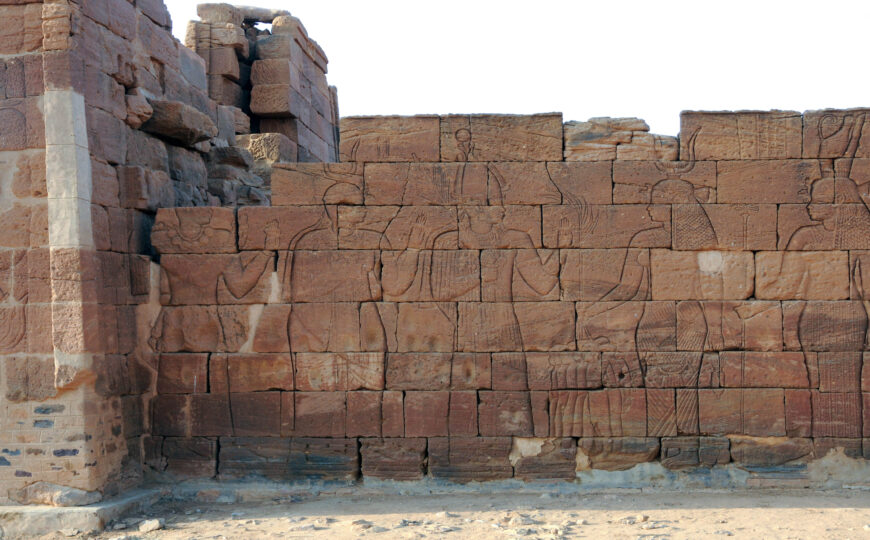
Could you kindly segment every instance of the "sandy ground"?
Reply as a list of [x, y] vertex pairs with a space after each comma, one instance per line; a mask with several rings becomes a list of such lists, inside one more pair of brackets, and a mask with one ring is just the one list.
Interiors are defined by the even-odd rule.
[[[862, 491], [811, 492], [805, 491], [772, 491], [768, 492], [678, 493], [540, 495], [536, 494], [475, 494], [363, 497], [319, 497], [292, 503], [285, 502], [241, 504], [163, 503], [144, 515], [130, 516], [95, 538], [102, 540], [123, 538], [164, 539], [351, 538], [404, 539], [427, 538], [584, 538], [645, 539], [720, 538], [727, 535], [737, 538], [870, 538], [870, 493]], [[140, 520], [154, 518], [165, 519], [164, 529], [146, 533], [137, 532]], [[59, 533], [44, 538], [64, 538]]]

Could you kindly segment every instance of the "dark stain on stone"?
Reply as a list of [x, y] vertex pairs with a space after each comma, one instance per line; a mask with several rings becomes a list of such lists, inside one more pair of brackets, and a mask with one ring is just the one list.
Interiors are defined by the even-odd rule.
[[60, 450], [54, 450], [53, 453], [55, 457], [62, 457], [75, 456], [80, 452], [76, 449], [62, 449]]

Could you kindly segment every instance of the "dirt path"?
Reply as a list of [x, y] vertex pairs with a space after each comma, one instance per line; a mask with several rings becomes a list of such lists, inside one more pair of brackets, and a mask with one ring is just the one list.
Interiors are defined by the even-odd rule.
[[[690, 539], [732, 537], [739, 538], [870, 538], [870, 493], [859, 491], [840, 491], [821, 494], [804, 491], [778, 491], [774, 492], [676, 493], [549, 495], [525, 494], [499, 495], [477, 494], [363, 497], [329, 496], [296, 502], [235, 504], [163, 503], [147, 514], [128, 518], [126, 528], [104, 532], [96, 539], [134, 538], [167, 539], [352, 538], [365, 536], [381, 539], [446, 538], [480, 539], [525, 537], [534, 538]], [[138, 521], [152, 518], [165, 519], [165, 529], [142, 534], [137, 531]]]

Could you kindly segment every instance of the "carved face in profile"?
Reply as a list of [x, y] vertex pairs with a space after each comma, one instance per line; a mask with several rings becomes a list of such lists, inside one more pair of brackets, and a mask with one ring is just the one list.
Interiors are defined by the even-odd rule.
[[832, 177], [814, 182], [811, 188], [811, 203], [806, 206], [811, 219], [815, 221], [825, 221], [833, 218], [835, 213], [834, 207], [830, 206], [834, 201], [835, 181]]
[[688, 204], [697, 202], [695, 195], [695, 189], [693, 185], [687, 181], [676, 179], [669, 179], [658, 182], [653, 188], [650, 197], [650, 203], [655, 204]]

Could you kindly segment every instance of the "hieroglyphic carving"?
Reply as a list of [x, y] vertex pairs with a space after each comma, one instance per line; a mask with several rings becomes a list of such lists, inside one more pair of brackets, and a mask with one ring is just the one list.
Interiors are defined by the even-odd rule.
[[549, 435], [557, 437], [617, 437], [646, 436], [647, 407], [645, 390], [641, 388], [619, 388], [596, 391], [551, 391], [549, 403], [550, 424]]
[[544, 246], [550, 248], [616, 248], [671, 247], [671, 228], [670, 207], [665, 205], [605, 205], [595, 206], [582, 203], [543, 207]]
[[281, 252], [279, 256], [279, 273], [282, 277], [282, 295], [284, 300], [290, 302], [329, 302], [366, 301], [379, 300], [381, 296], [380, 273], [380, 257], [377, 251], [350, 250], [346, 251], [299, 251]]
[[316, 206], [278, 207], [264, 208], [254, 207], [240, 208], [238, 213], [239, 247], [243, 250], [324, 250], [337, 248], [337, 207], [326, 205]]
[[592, 389], [600, 388], [602, 384], [601, 359], [600, 353], [590, 352], [581, 352], [577, 353], [527, 353], [526, 358], [528, 373], [528, 386], [530, 390]]
[[557, 250], [533, 249], [521, 249], [517, 250], [483, 250], [480, 257], [481, 268], [482, 300], [488, 302], [510, 302], [558, 300], [560, 295], [559, 284], [559, 254]]
[[675, 306], [673, 302], [599, 302], [595, 303], [580, 302], [576, 304], [577, 314], [577, 329], [578, 351], [610, 351], [617, 352], [640, 351], [674, 351], [676, 346], [676, 323]]
[[165, 255], [161, 260], [161, 305], [206, 304], [265, 303], [270, 293], [269, 277], [274, 266], [274, 254], [265, 252], [250, 252], [240, 254], [182, 255]]
[[459, 304], [459, 343], [461, 350], [475, 352], [564, 351], [575, 349], [573, 329], [572, 305], [567, 303], [547, 302], [487, 303], [468, 303], [464, 302]]
[[471, 251], [448, 251], [414, 250], [382, 252], [382, 277], [384, 300], [392, 301], [471, 301], [480, 299], [480, 262], [476, 253]]
[[363, 165], [358, 163], [279, 163], [273, 166], [271, 181], [273, 206], [336, 204], [363, 204]]
[[794, 111], [699, 112], [684, 110], [681, 114], [681, 155], [685, 155], [688, 142], [686, 135], [700, 129], [700, 134], [695, 145], [698, 160], [779, 159], [799, 158], [801, 154], [802, 133], [802, 118], [801, 113]]
[[179, 254], [200, 253], [234, 253], [236, 249], [236, 233], [235, 216], [232, 209], [224, 208], [200, 208], [159, 209], [151, 236], [152, 244], [157, 251], [164, 254], [173, 253]]
[[485, 164], [418, 163], [379, 163], [365, 166], [365, 204], [370, 205], [482, 205], [487, 203], [487, 168]]
[[562, 300], [607, 301], [651, 300], [650, 284], [651, 272], [648, 249], [595, 249], [581, 250], [565, 249], [561, 250], [560, 279], [562, 291]]
[[384, 389], [384, 353], [297, 353], [296, 358], [296, 391], [325, 391], [380, 390]]
[[411, 249], [458, 249], [458, 235], [457, 212], [454, 207], [421, 206], [346, 207], [339, 207], [339, 244], [342, 249], [381, 249], [388, 250]]
[[459, 233], [460, 247], [464, 249], [496, 249], [541, 248], [541, 216], [537, 207], [513, 205], [515, 206], [467, 207], [459, 209]]
[[639, 355], [645, 376], [644, 381], [645, 386], [649, 388], [690, 388], [701, 386], [702, 353], [698, 352], [645, 352]]
[[499, 115], [451, 115], [441, 117], [441, 161], [562, 161], [562, 114], [539, 114], [527, 116]]
[[677, 304], [677, 349], [688, 351], [711, 351], [737, 349], [767, 351], [782, 350], [782, 312], [779, 302], [748, 301], [744, 302], [712, 302], [684, 301]]
[[163, 307], [152, 329], [148, 344], [154, 352], [237, 352], [246, 341], [249, 328], [247, 308], [242, 306], [183, 306], [181, 307]]
[[783, 326], [784, 342], [788, 350], [803, 350], [804, 352], [853, 351], [866, 350], [868, 341], [868, 316], [865, 303], [858, 301], [789, 301], [783, 303]]

